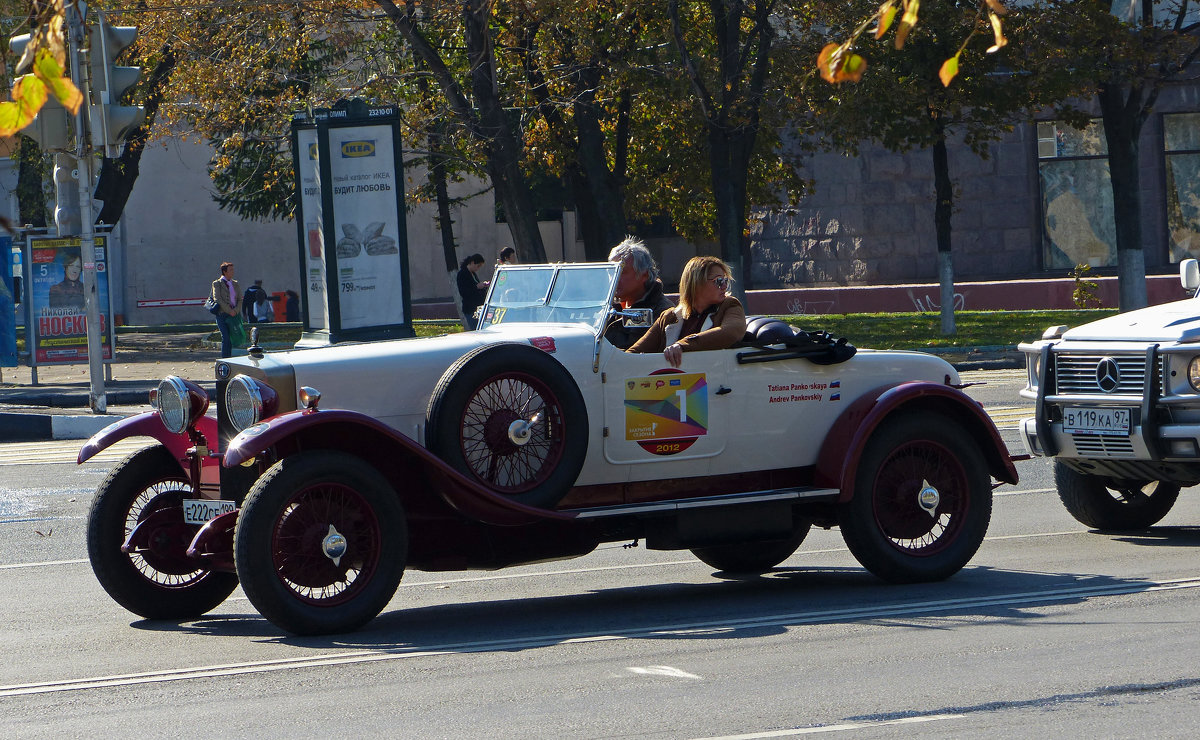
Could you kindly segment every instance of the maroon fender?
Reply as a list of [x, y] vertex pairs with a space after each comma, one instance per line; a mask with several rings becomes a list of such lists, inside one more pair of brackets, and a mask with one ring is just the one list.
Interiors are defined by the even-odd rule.
[[[188, 433], [174, 434], [165, 429], [156, 411], [151, 411], [128, 417], [107, 426], [88, 439], [80, 450], [76, 463], [81, 464], [116, 442], [130, 437], [145, 436], [154, 438], [166, 447], [186, 472], [188, 468], [181, 462], [187, 458], [187, 450], [193, 446]], [[204, 416], [197, 421], [195, 428], [208, 440], [217, 440], [217, 422], [214, 417]]]
[[388, 453], [421, 470], [433, 484], [434, 492], [451, 507], [467, 517], [484, 523], [505, 526], [523, 525], [545, 520], [571, 521], [577, 517], [573, 514], [527, 506], [495, 492], [455, 470], [410, 438], [370, 416], [348, 410], [300, 410], [280, 415], [245, 429], [230, 441], [222, 462], [226, 468], [234, 467], [293, 437], [303, 435], [309, 439], [300, 449], [320, 448], [312, 443], [313, 434], [321, 434], [321, 427], [331, 428], [330, 435], [339, 434], [336, 428], [355, 427], [376, 435], [393, 448]]
[[940, 411], [961, 421], [978, 443], [988, 465], [991, 476], [1003, 482], [1014, 484], [1018, 482], [1018, 475], [996, 427], [981, 406], [961, 391], [950, 386], [926, 381], [911, 381], [881, 387], [851, 403], [835, 422], [820, 450], [815, 478], [816, 485], [840, 488], [839, 503], [852, 498], [859, 462], [867, 440], [887, 416], [903, 407]]
[[188, 557], [202, 562], [211, 570], [233, 573], [236, 572], [233, 553], [233, 537], [238, 513], [238, 509], [218, 516], [206, 522], [194, 536], [186, 552]]

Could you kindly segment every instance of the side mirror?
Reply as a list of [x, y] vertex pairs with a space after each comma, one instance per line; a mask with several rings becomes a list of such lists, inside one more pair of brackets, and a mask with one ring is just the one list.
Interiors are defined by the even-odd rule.
[[1189, 258], [1180, 262], [1180, 276], [1182, 287], [1189, 292], [1195, 292], [1200, 286], [1200, 266], [1196, 259]]
[[615, 313], [624, 318], [623, 326], [627, 328], [649, 328], [653, 323], [653, 310], [648, 308], [633, 308], [629, 309], [624, 309]]

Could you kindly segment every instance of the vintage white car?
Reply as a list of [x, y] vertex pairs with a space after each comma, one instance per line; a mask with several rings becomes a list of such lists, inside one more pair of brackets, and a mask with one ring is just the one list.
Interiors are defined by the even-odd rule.
[[938, 357], [912, 352], [859, 350], [825, 335], [800, 332], [778, 320], [753, 319], [744, 342], [728, 350], [685, 353], [681, 369], [668, 367], [661, 354], [626, 354], [603, 338], [610, 322], [645, 322], [648, 314], [611, 308], [619, 266], [603, 263], [504, 267], [496, 271], [478, 330], [433, 338], [386, 341], [268, 354], [252, 346], [248, 356], [217, 362], [217, 416], [206, 415], [210, 400], [199, 386], [174, 376], [163, 379], [153, 397], [156, 411], [119, 422], [85, 443], [80, 463], [120, 438], [148, 434], [160, 442], [124, 460], [100, 486], [90, 512], [87, 547], [97, 577], [113, 599], [147, 618], [190, 618], [216, 607], [240, 582], [252, 605], [280, 628], [303, 635], [355, 630], [388, 605], [406, 568], [429, 570], [485, 569], [584, 555], [603, 542], [641, 542], [654, 549], [687, 549], [719, 571], [765, 571], [786, 560], [812, 526], [840, 526], [851, 552], [870, 571], [894, 583], [943, 579], [960, 570], [978, 549], [990, 521], [992, 480], [1016, 483], [1016, 472], [990, 418], [959, 389], [956, 370]]
[[[1193, 298], [1124, 313], [1074, 328], [1059, 326], [1048, 328], [1040, 341], [1019, 345], [1027, 357], [1028, 383], [1020, 395], [1036, 401], [1035, 416], [1022, 420], [1020, 427], [1023, 442], [1030, 455], [1053, 457], [1056, 488], [1065, 507], [1081, 524], [1110, 531], [1143, 529], [1158, 522], [1172, 509], [1181, 488], [1200, 482], [1200, 300]], [[1180, 266], [1183, 289], [1194, 292], [1200, 287], [1200, 271], [1195, 260], [1184, 260]]]

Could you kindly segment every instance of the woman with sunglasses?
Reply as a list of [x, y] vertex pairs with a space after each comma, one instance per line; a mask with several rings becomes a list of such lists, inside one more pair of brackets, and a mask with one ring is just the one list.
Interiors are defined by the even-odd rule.
[[689, 351], [726, 349], [742, 339], [746, 330], [745, 312], [739, 301], [728, 294], [732, 279], [728, 265], [715, 256], [697, 256], [687, 262], [681, 275], [679, 304], [675, 309], [664, 312], [650, 329], [626, 351], [634, 353], [662, 352], [667, 362], [673, 367], [680, 367], [683, 353]]

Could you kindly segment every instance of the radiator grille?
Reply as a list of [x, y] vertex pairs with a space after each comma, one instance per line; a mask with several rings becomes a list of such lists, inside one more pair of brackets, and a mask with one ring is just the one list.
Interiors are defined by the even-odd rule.
[[1134, 451], [1131, 439], [1127, 436], [1071, 434], [1077, 452], [1082, 455], [1101, 457], [1134, 457]]
[[[1103, 395], [1142, 395], [1146, 379], [1145, 355], [1068, 354], [1064, 353], [1055, 355], [1055, 365], [1058, 394]], [[1105, 357], [1110, 357], [1116, 361], [1120, 371], [1120, 381], [1118, 386], [1112, 393], [1107, 393], [1099, 387], [1097, 380], [1097, 366]]]

